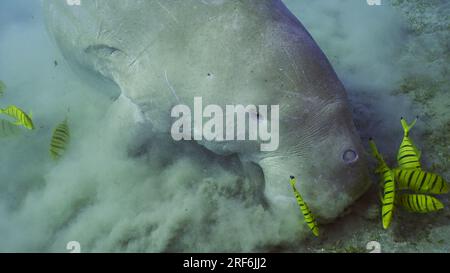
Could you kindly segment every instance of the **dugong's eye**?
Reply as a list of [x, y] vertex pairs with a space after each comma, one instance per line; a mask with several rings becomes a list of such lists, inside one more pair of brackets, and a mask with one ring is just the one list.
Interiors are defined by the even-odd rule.
[[343, 154], [342, 158], [345, 163], [349, 164], [353, 163], [358, 160], [358, 156], [359, 157], [357, 152], [351, 149], [347, 149]]

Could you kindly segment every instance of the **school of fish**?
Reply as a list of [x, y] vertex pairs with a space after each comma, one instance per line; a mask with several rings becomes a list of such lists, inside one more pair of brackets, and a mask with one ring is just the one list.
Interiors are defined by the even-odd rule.
[[438, 211], [444, 208], [443, 202], [430, 194], [445, 194], [449, 192], [448, 185], [442, 176], [423, 170], [421, 163], [421, 153], [414, 144], [409, 135], [411, 130], [417, 122], [417, 117], [412, 124], [408, 124], [404, 118], [401, 118], [401, 123], [404, 131], [404, 135], [397, 156], [398, 167], [393, 169], [388, 166], [379, 152], [374, 140], [370, 139], [369, 143], [374, 157], [378, 162], [378, 166], [375, 172], [381, 175], [381, 184], [382, 189], [381, 204], [381, 215], [383, 228], [386, 229], [389, 227], [393, 217], [393, 213], [396, 205], [400, 206], [413, 213], [426, 213]]
[[[375, 173], [380, 175], [381, 179], [380, 183], [381, 189], [380, 197], [381, 201], [381, 216], [383, 229], [387, 229], [390, 226], [396, 206], [400, 206], [410, 212], [417, 213], [428, 213], [437, 211], [444, 208], [443, 202], [430, 194], [445, 194], [449, 192], [448, 183], [440, 175], [423, 170], [420, 160], [421, 158], [421, 153], [414, 144], [409, 135], [411, 130], [417, 122], [417, 117], [411, 125], [402, 116], [401, 123], [404, 131], [404, 135], [397, 156], [398, 167], [394, 168], [389, 167], [380, 153], [373, 139], [369, 139], [369, 144], [372, 154], [378, 163]], [[291, 176], [290, 181], [295, 196], [306, 223], [315, 236], [319, 236], [319, 229], [316, 221], [308, 206], [301, 196], [295, 186], [296, 182], [295, 177]]]
[[[0, 119], [0, 137], [8, 137], [20, 133], [19, 127], [25, 128], [29, 130], [34, 130], [35, 128], [33, 121], [32, 114], [28, 114], [20, 108], [14, 105], [10, 105], [3, 109], [0, 108], [0, 115], [4, 115]], [[61, 157], [66, 150], [70, 140], [70, 134], [69, 129], [68, 122], [67, 118], [57, 126], [54, 130], [50, 143], [50, 147], [49, 151], [53, 159], [57, 159]], [[0, 97], [2, 97], [6, 89], [6, 86], [3, 81], [0, 81]]]

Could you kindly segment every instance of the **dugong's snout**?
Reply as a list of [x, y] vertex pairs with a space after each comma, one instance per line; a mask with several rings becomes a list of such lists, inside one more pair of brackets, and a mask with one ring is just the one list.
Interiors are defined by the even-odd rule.
[[308, 204], [314, 214], [322, 221], [329, 221], [338, 216], [367, 190], [370, 185], [367, 166], [367, 161], [363, 147], [352, 125], [348, 127], [339, 125], [326, 130], [325, 137], [314, 137], [314, 143], [299, 145], [302, 147], [287, 151], [282, 149], [278, 155], [270, 156], [261, 160], [260, 164], [263, 170], [265, 179], [265, 195], [274, 210], [297, 209], [294, 193], [289, 183], [289, 175], [297, 177], [297, 189]]

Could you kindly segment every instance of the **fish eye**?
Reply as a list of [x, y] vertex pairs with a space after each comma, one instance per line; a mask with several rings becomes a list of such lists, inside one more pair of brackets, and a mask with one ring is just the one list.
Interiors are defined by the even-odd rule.
[[343, 154], [342, 158], [345, 163], [349, 164], [353, 163], [357, 161], [359, 157], [357, 152], [351, 149], [347, 149]]

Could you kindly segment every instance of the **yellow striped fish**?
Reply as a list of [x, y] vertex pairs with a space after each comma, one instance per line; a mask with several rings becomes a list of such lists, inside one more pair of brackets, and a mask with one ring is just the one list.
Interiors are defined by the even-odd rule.
[[4, 92], [6, 88], [6, 86], [3, 81], [0, 80], [0, 97], [3, 96]]
[[4, 109], [0, 109], [0, 113], [8, 116], [14, 119], [15, 119], [14, 125], [22, 126], [28, 129], [32, 130], [34, 129], [34, 125], [32, 121], [31, 115], [27, 115], [24, 111], [17, 107], [13, 105], [11, 105]]
[[294, 176], [290, 176], [290, 182], [294, 192], [297, 202], [300, 207], [300, 209], [304, 216], [305, 221], [312, 232], [315, 236], [319, 236], [319, 231], [318, 226], [313, 215], [301, 196], [297, 190], [295, 186], [296, 182], [296, 178]]
[[410, 126], [402, 116], [401, 122], [404, 132], [404, 136], [397, 155], [397, 159], [399, 167], [405, 169], [410, 169], [421, 168], [420, 159], [420, 152], [415, 146], [413, 142], [409, 137], [409, 131], [413, 128], [417, 121], [417, 117]]
[[386, 229], [388, 228], [392, 220], [394, 208], [395, 194], [395, 178], [393, 173], [389, 167], [388, 167], [380, 153], [379, 153], [375, 143], [371, 138], [369, 142], [373, 155], [378, 161], [379, 165], [376, 171], [377, 173], [381, 173], [383, 175], [382, 179], [383, 183], [383, 188], [382, 211], [382, 220], [383, 228]]
[[54, 130], [50, 145], [50, 152], [51, 156], [55, 159], [57, 159], [61, 157], [65, 151], [70, 140], [70, 133], [67, 118], [63, 121], [63, 122], [58, 125]]
[[411, 212], [420, 213], [425, 213], [437, 211], [443, 209], [444, 205], [436, 198], [428, 195], [418, 194], [402, 194], [398, 199], [398, 204], [402, 206]]
[[448, 185], [446, 181], [440, 176], [436, 174], [432, 173], [426, 172], [420, 169], [400, 169], [398, 168], [393, 170], [397, 184], [399, 189], [407, 189], [412, 190], [418, 193], [444, 194], [449, 192]]

